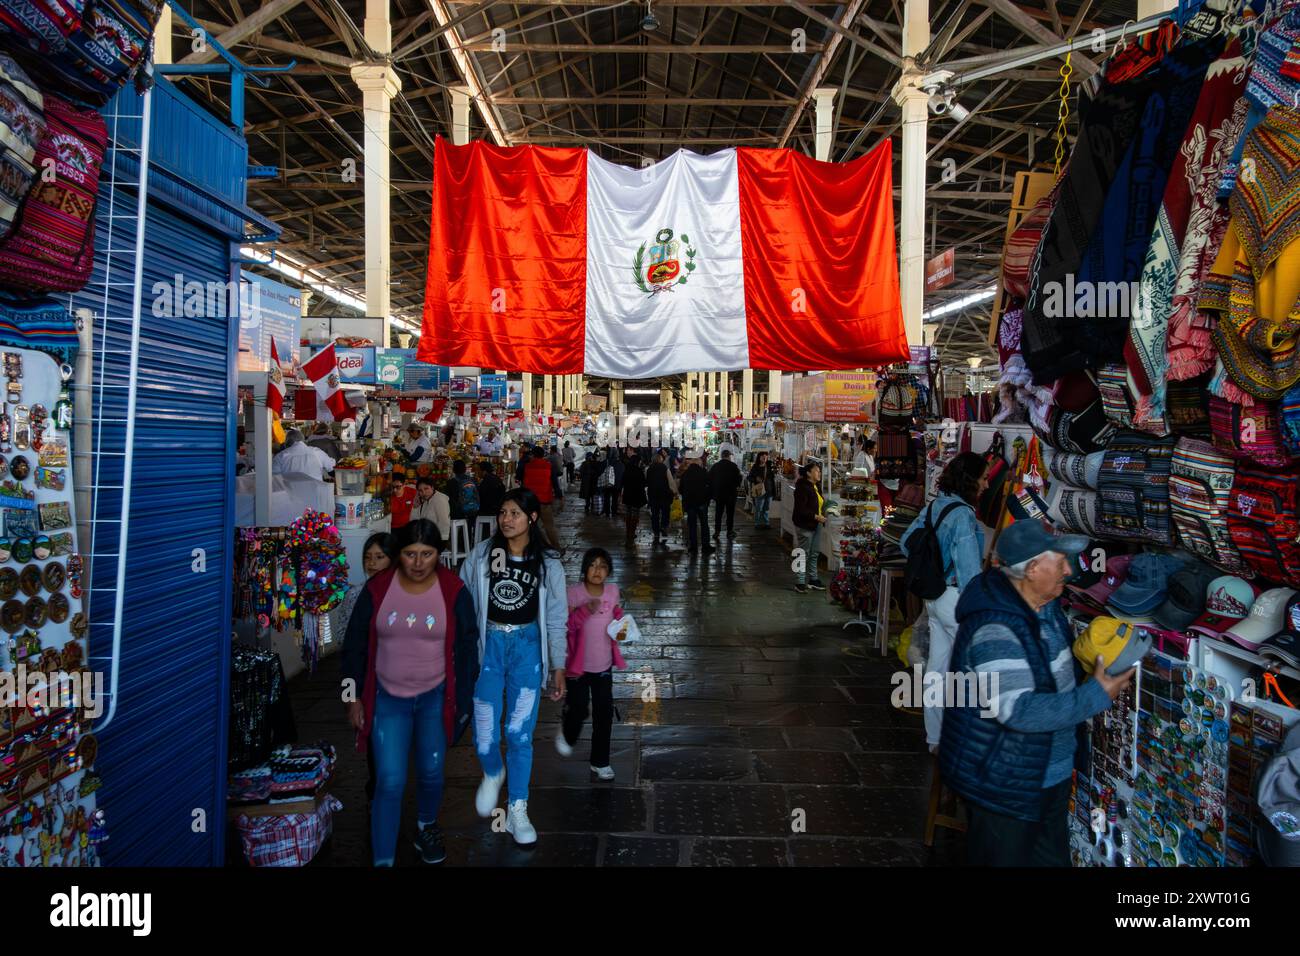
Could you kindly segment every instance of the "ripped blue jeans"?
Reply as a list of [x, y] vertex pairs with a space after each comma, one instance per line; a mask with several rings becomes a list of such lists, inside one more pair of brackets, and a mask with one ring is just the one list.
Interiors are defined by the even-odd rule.
[[540, 630], [535, 622], [511, 631], [500, 630], [489, 621], [481, 667], [474, 692], [474, 735], [476, 751], [483, 771], [488, 775], [500, 774], [502, 768], [501, 739], [503, 716], [505, 723], [507, 785], [510, 803], [527, 799], [533, 752], [532, 739], [538, 716], [540, 700], [547, 676], [543, 673]]

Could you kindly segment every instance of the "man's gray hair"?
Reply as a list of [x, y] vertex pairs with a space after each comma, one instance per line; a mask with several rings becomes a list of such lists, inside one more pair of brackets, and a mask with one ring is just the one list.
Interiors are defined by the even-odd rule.
[[1001, 565], [1000, 570], [1009, 578], [1015, 580], [1022, 580], [1026, 577], [1030, 565], [1035, 562], [1054, 552], [1049, 550], [1028, 559], [1012, 565]]
[[295, 427], [287, 430], [285, 434], [285, 447], [289, 447], [304, 441], [304, 436], [302, 430]]

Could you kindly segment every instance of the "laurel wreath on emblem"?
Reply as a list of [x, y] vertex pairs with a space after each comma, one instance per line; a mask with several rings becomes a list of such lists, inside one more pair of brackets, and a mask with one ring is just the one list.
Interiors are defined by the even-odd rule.
[[[639, 289], [647, 295], [652, 295], [659, 291], [650, 287], [645, 280], [645, 254], [649, 242], [644, 242], [639, 248], [635, 258], [633, 269], [635, 281]], [[680, 236], [681, 241], [686, 247], [685, 251], [687, 260], [684, 264], [685, 274], [669, 285], [686, 284], [689, 274], [696, 269], [695, 259], [699, 251], [690, 247], [690, 241], [686, 233]], [[673, 233], [672, 229], [664, 228], [658, 233], [655, 241], [659, 243], [671, 241]]]

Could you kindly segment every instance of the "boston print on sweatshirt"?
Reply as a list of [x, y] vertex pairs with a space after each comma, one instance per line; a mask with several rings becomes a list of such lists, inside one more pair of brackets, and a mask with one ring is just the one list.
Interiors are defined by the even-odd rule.
[[589, 374], [628, 378], [698, 370], [765, 369], [806, 370], [867, 367], [908, 359], [900, 302], [892, 197], [892, 148], [889, 141], [851, 163], [823, 163], [786, 149], [727, 149], [705, 156], [682, 150], [642, 170], [610, 163], [580, 148], [500, 147], [480, 142], [455, 147], [439, 137], [436, 147], [429, 264], [419, 361], [443, 365], [509, 368], [545, 374]]

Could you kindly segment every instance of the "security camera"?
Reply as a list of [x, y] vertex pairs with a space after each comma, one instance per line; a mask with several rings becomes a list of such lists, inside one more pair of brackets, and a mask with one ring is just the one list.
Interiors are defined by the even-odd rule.
[[969, 118], [970, 114], [968, 109], [953, 100], [948, 105], [948, 111], [954, 121], [959, 124]]

